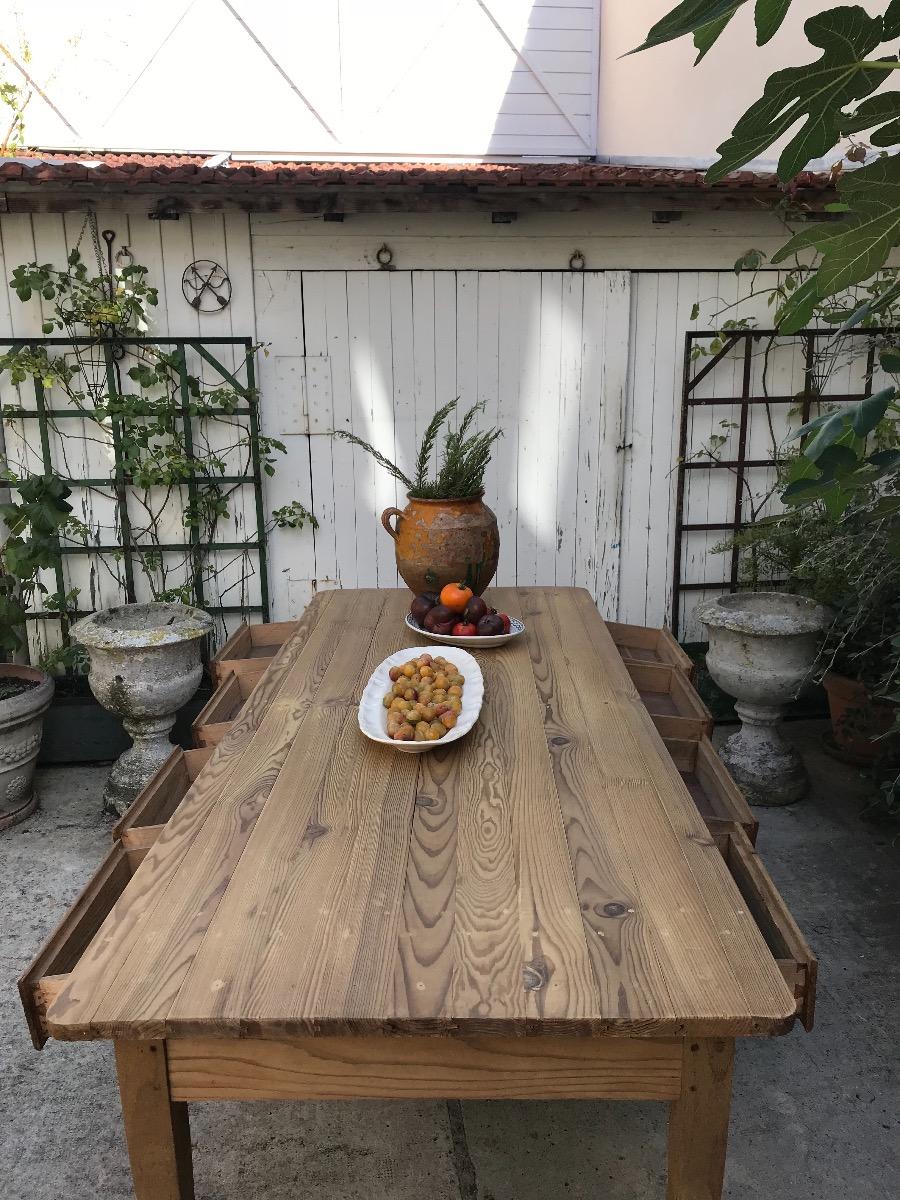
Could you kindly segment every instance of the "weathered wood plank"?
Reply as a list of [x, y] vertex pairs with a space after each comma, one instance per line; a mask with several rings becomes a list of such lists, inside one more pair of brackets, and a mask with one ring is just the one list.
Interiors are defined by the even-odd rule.
[[235, 1099], [310, 1099], [383, 1098], [544, 1099], [567, 1098], [672, 1099], [680, 1095], [682, 1050], [679, 1041], [647, 1040], [545, 1038], [439, 1038], [331, 1037], [244, 1041], [189, 1039], [173, 1041], [168, 1046], [172, 1095], [180, 1100]]
[[[771, 955], [763, 952], [763, 938], [726, 871], [713, 839], [707, 836], [675, 764], [665, 752], [663, 743], [645, 707], [635, 697], [631, 703], [618, 706], [626, 737], [638, 748], [644, 771], [658, 797], [669, 830], [660, 822], [660, 836], [666, 839], [672, 867], [678, 871], [682, 913], [688, 899], [707, 909], [706, 928], [711, 928], [744, 999], [745, 1010], [751, 1014], [751, 1031], [782, 1032], [794, 1022], [793, 999]], [[614, 651], [609, 633], [587, 594], [575, 591], [566, 598], [581, 614], [585, 633], [598, 648], [606, 647], [607, 664], [613, 677], [625, 668]], [[695, 960], [695, 978], [704, 982], [706, 966], [721, 974], [721, 954], [712, 952]], [[686, 947], [679, 946], [680, 955], [686, 966], [691, 957]], [[682, 856], [679, 864], [671, 845], [672, 833]], [[642, 878], [655, 874], [646, 860], [642, 867]], [[724, 993], [719, 993], [717, 1002], [724, 1005]], [[647, 819], [650, 809], [641, 815]]]
[[[300, 675], [312, 684], [321, 676], [328, 620], [329, 593], [317, 598], [305, 613], [294, 635], [278, 654], [263, 683], [250, 698], [242, 716], [227, 737], [215, 749], [208, 764], [183, 799], [165, 837], [159, 838], [143, 863], [131, 894], [118, 899], [78, 964], [78, 970], [48, 1013], [48, 1024], [57, 1038], [90, 1036], [91, 1016], [107, 988], [131, 951], [143, 919], [166, 893], [192, 842], [219, 801], [226, 784], [252, 742], [255, 731], [268, 714], [269, 706], [290, 677], [291, 669], [308, 648], [309, 635], [316, 629], [319, 635], [312, 649], [312, 662], [305, 658]], [[58, 1028], [54, 1027], [55, 1018], [61, 1019]]]
[[676, 1015], [667, 978], [672, 974], [643, 895], [616, 818], [616, 805], [590, 737], [591, 730], [585, 728], [585, 710], [591, 701], [576, 687], [568, 670], [560, 634], [547, 607], [531, 601], [528, 605], [529, 649], [535, 687], [543, 705], [545, 737], [551, 753], [556, 787], [560, 799], [585, 932], [603, 1012], [637, 1020]]
[[[169, 1033], [189, 1031], [196, 1012], [209, 1013], [209, 1024], [223, 1033], [295, 1018], [303, 997], [313, 1011], [321, 1004], [326, 1015], [342, 1012], [358, 942], [365, 937], [375, 942], [389, 913], [369, 910], [370, 902], [380, 900], [372, 877], [373, 897], [367, 892], [365, 869], [374, 870], [379, 830], [373, 817], [380, 804], [388, 818], [401, 802], [404, 786], [412, 800], [419, 765], [415, 757], [383, 753], [372, 756], [352, 753], [360, 745], [355, 709], [349, 701], [380, 660], [410, 637], [402, 623], [405, 600], [401, 593], [381, 592], [372, 616], [357, 608], [357, 621], [345, 637], [337, 670], [326, 676], [301, 738], [296, 739], [272, 792], [272, 801], [253, 832], [224, 899], [165, 1022]], [[392, 854], [405, 853], [408, 825], [400, 842], [395, 836]], [[342, 995], [325, 999], [334, 989]]]
[[[314, 724], [309, 740], [296, 738], [301, 728], [322, 710], [313, 707], [313, 700], [322, 692], [325, 705], [343, 700], [349, 671], [356, 677], [382, 603], [375, 592], [358, 592], [343, 610], [333, 604], [328, 609], [337, 619], [319, 621], [286, 680], [284, 691], [271, 702], [241, 761], [240, 778], [235, 777], [186, 850], [182, 870], [183, 885], [169, 895], [138, 936], [125, 963], [94, 1014], [93, 1023], [117, 1036], [120, 1023], [126, 1023], [131, 1036], [151, 1037], [165, 1031], [167, 1015], [209, 927], [270, 794], [280, 777], [292, 781], [291, 762], [313, 743], [323, 756], [331, 753], [332, 741], [318, 742]], [[181, 840], [177, 815], [157, 844]], [[313, 654], [321, 667], [314, 669]]]

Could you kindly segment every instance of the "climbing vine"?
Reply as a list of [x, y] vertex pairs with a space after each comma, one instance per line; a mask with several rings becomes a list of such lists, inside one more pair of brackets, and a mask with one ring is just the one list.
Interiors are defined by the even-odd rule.
[[[1, 514], [25, 547], [5, 554], [3, 582], [0, 586], [0, 648], [8, 651], [22, 640], [20, 626], [40, 593], [44, 611], [60, 615], [64, 623], [101, 604], [101, 571], [112, 581], [120, 598], [247, 606], [255, 564], [247, 546], [242, 490], [251, 476], [254, 453], [263, 472], [271, 476], [285, 444], [258, 432], [254, 438], [244, 414], [258, 400], [256, 389], [238, 383], [250, 357], [265, 348], [253, 345], [233, 368], [217, 370], [203, 360], [191, 370], [183, 345], [172, 348], [139, 339], [147, 335], [150, 313], [159, 300], [145, 267], [129, 260], [114, 270], [90, 270], [76, 245], [63, 268], [33, 262], [16, 267], [9, 284], [20, 302], [42, 304], [42, 333], [52, 340], [15, 343], [0, 359], [0, 376], [16, 386], [31, 382], [35, 397], [53, 399], [45, 405], [45, 437], [53, 442], [55, 475], [37, 474], [32, 466], [45, 455], [26, 435], [22, 399], [2, 403], [8, 446], [18, 448], [16, 459], [8, 452], [2, 474], [21, 502]], [[50, 569], [62, 580], [60, 541], [92, 553], [88, 588], [49, 586], [43, 580]], [[317, 528], [315, 516], [297, 500], [272, 513], [258, 537], [275, 528]], [[52, 492], [70, 511], [58, 511], [54, 528], [34, 518], [24, 499], [39, 503]], [[80, 515], [70, 510], [68, 481], [75, 483], [83, 494]], [[237, 532], [230, 538], [220, 537], [224, 522]], [[180, 540], [172, 536], [173, 521], [185, 530]], [[71, 659], [65, 648], [53, 657]]]

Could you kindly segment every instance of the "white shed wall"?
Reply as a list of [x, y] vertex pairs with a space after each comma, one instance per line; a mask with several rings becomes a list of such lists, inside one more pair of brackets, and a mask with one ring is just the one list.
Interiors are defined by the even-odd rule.
[[[702, 304], [701, 321], [741, 285], [729, 266], [749, 245], [777, 245], [781, 228], [764, 214], [687, 214], [679, 224], [653, 226], [646, 211], [524, 216], [513, 226], [492, 226], [488, 215], [359, 216], [338, 226], [310, 218], [211, 213], [170, 222], [148, 221], [145, 206], [132, 202], [131, 211], [100, 211], [99, 226], [113, 228], [160, 287], [157, 333], [251, 336], [271, 344], [269, 357], [259, 359], [263, 427], [289, 446], [265, 495], [267, 511], [296, 497], [313, 507], [322, 525], [318, 532], [275, 531], [270, 540], [270, 587], [275, 618], [299, 612], [317, 587], [396, 584], [391, 543], [378, 522], [381, 509], [400, 500], [392, 481], [363, 454], [326, 436], [332, 427], [350, 427], [408, 464], [417, 438], [436, 406], [459, 394], [463, 406], [484, 398], [487, 420], [506, 428], [488, 478], [488, 498], [501, 521], [502, 547], [498, 583], [575, 583], [589, 587], [606, 615], [652, 625], [666, 621], [670, 602], [673, 506], [682, 348], [695, 300]], [[82, 214], [0, 216], [3, 279], [23, 260], [60, 261], [82, 227]], [[218, 259], [232, 276], [233, 301], [222, 313], [200, 316], [182, 299], [181, 273], [190, 260]], [[0, 291], [0, 334], [39, 333], [39, 312]], [[396, 271], [373, 270], [375, 251], [386, 241], [394, 251]], [[578, 248], [586, 255], [587, 271], [570, 272], [567, 259]]]

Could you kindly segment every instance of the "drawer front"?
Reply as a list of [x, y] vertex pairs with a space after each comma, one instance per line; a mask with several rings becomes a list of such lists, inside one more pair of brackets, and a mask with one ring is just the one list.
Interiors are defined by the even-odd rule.
[[213, 747], [223, 738], [239, 715], [245, 703], [267, 669], [267, 660], [251, 660], [255, 668], [242, 674], [234, 673], [227, 676], [192, 723], [192, 738], [196, 747]]
[[756, 840], [759, 825], [746, 800], [727, 770], [707, 737], [695, 742], [684, 739], [663, 738], [666, 748], [678, 769], [704, 821], [709, 825], [711, 821], [726, 821], [741, 825], [752, 844]]
[[811, 1032], [814, 1021], [818, 961], [744, 830], [732, 822], [715, 821], [713, 834], [737, 887], [796, 999], [798, 1015], [805, 1029]]
[[714, 722], [711, 714], [685, 676], [684, 672], [667, 665], [626, 662], [626, 666], [637, 690], [661, 736], [667, 738], [698, 741], [712, 732]]
[[230, 675], [251, 675], [263, 671], [271, 660], [297, 629], [298, 621], [285, 621], [250, 625], [242, 623], [210, 661], [210, 669], [214, 682], [218, 688]]
[[693, 682], [696, 670], [695, 664], [678, 643], [669, 628], [645, 627], [617, 622], [605, 622], [623, 660], [627, 663], [647, 663], [672, 666], [681, 671]]
[[133, 866], [125, 847], [116, 842], [55, 930], [44, 943], [31, 963], [18, 980], [19, 993], [33, 1042], [37, 1049], [41, 1049], [49, 1036], [45, 1021], [46, 1010], [65, 978], [78, 961], [132, 876]]
[[211, 756], [213, 747], [184, 751], [177, 747], [138, 795], [130, 807], [113, 828], [113, 838], [135, 848], [133, 836], [138, 829], [160, 827], [168, 821]]

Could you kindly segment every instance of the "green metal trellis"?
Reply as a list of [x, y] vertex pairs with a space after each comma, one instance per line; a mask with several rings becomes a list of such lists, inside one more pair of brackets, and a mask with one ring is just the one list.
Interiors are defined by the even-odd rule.
[[[42, 380], [33, 378], [34, 408], [0, 406], [0, 420], [37, 421], [44, 472], [60, 475], [71, 488], [108, 488], [113, 493], [121, 540], [113, 544], [60, 544], [55, 573], [58, 595], [66, 592], [62, 561], [63, 555], [119, 556], [123, 564], [125, 600], [135, 601], [134, 556], [151, 551], [191, 554], [195, 602], [217, 615], [258, 613], [265, 622], [270, 617], [258, 408], [252, 339], [228, 337], [188, 338], [146, 337], [86, 338], [0, 338], [0, 348], [14, 350], [33, 346], [95, 348], [103, 352], [109, 396], [117, 396], [115, 358], [125, 348], [138, 345], [174, 347], [178, 356], [180, 415], [185, 450], [189, 461], [193, 461], [194, 448], [186, 353], [193, 350], [242, 396], [247, 404], [230, 410], [227, 416], [247, 418], [250, 474], [205, 476], [191, 470], [185, 480], [189, 503], [195, 510], [201, 483], [252, 485], [255, 499], [256, 536], [242, 541], [215, 541], [204, 548], [196, 523], [190, 527], [189, 542], [139, 545], [132, 540], [127, 500], [128, 478], [122, 454], [122, 418], [110, 419], [114, 470], [108, 478], [64, 478], [52, 461], [50, 438], [51, 422], [86, 416], [76, 407], [50, 408]], [[206, 600], [200, 559], [203, 552], [229, 551], [255, 552], [258, 559], [259, 603], [213, 604]], [[209, 347], [232, 347], [243, 352], [246, 378], [244, 383], [211, 352]], [[85, 615], [92, 609], [73, 608], [67, 611], [43, 610], [28, 613], [29, 620], [60, 620], [65, 641], [69, 618]]]

